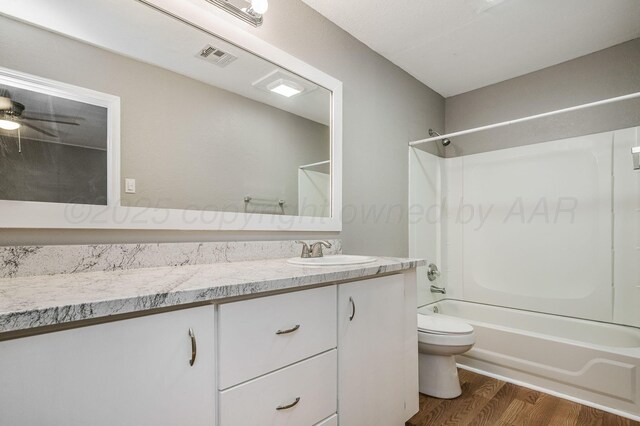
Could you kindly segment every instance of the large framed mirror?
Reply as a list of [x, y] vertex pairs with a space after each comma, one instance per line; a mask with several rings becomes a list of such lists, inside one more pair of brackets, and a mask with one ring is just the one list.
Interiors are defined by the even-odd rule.
[[341, 227], [341, 82], [218, 17], [216, 8], [204, 0], [177, 2], [166, 0], [65, 0], [64, 5], [44, 0], [9, 0], [0, 4], [0, 145], [0, 227], [165, 229], [288, 230], [340, 231]]

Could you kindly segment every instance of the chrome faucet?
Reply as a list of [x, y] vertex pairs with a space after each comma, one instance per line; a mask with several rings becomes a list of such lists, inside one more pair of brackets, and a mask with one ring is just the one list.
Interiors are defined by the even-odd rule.
[[306, 242], [297, 240], [295, 242], [302, 245], [302, 249], [301, 258], [312, 258], [323, 257], [323, 246], [329, 248], [333, 246], [327, 241], [319, 241], [314, 243], [309, 246]]
[[432, 263], [428, 264], [427, 275], [429, 281], [434, 281], [438, 278], [439, 278], [441, 274], [436, 265]]
[[[432, 263], [428, 265], [427, 276], [428, 280], [432, 282], [439, 278], [441, 274], [436, 265]], [[431, 294], [432, 293], [446, 294], [446, 288], [442, 287], [432, 284], [430, 287]]]
[[323, 257], [323, 246], [326, 248], [330, 248], [333, 246], [327, 241], [319, 241], [317, 242], [312, 244], [310, 248], [311, 250], [311, 256], [312, 258], [317, 257]]
[[296, 240], [295, 243], [302, 244], [302, 249], [301, 258], [310, 258], [311, 256], [310, 249], [307, 243], [303, 241]]

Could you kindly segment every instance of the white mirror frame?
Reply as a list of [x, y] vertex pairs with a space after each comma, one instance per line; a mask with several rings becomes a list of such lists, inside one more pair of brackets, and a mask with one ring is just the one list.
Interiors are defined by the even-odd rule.
[[[108, 202], [107, 206], [0, 200], [0, 228], [99, 229], [210, 230], [293, 231], [342, 231], [342, 83], [334, 78], [240, 28], [242, 24], [232, 25], [222, 13], [205, 1], [189, 0], [128, 0], [139, 1], [203, 29], [215, 27], [215, 35], [303, 77], [331, 91], [331, 217], [318, 217], [188, 210], [127, 207], [120, 205], [120, 103], [119, 98], [90, 90], [0, 68], [0, 80], [27, 89], [101, 106], [108, 108]], [[56, 29], [65, 24], [55, 21], [55, 17], [38, 7], [37, 1], [25, 0], [3, 0], [0, 13], [46, 28]], [[64, 28], [58, 28], [63, 33]]]

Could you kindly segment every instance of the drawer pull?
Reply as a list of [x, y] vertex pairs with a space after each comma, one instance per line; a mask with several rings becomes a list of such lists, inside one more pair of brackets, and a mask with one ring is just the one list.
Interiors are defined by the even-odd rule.
[[280, 335], [287, 334], [297, 331], [300, 327], [300, 325], [298, 324], [293, 327], [289, 329], [283, 330], [278, 330], [276, 331], [276, 335]]
[[193, 366], [195, 362], [197, 354], [197, 349], [196, 338], [193, 329], [189, 328], [189, 334], [191, 341], [191, 360], [190, 358], [189, 363], [192, 367]]
[[356, 306], [354, 301], [352, 297], [349, 297], [349, 300], [352, 307], [352, 313], [350, 316], [349, 320], [351, 321], [354, 319], [356, 312]]
[[300, 399], [300, 397], [297, 397], [294, 402], [291, 403], [286, 405], [283, 405], [276, 407], [276, 410], [280, 411], [281, 410], [286, 410], [291, 408], [295, 406], [299, 403]]

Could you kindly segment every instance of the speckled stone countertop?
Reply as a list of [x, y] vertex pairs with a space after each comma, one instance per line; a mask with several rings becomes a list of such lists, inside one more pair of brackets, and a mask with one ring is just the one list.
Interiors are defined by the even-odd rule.
[[292, 265], [281, 259], [258, 260], [223, 263], [121, 270], [105, 272], [94, 272], [0, 279], [0, 333], [21, 331], [38, 327], [57, 325], [83, 320], [100, 318], [186, 304], [210, 301], [214, 302], [236, 297], [248, 296], [285, 290], [293, 290], [325, 283], [371, 277], [383, 274], [403, 271], [425, 265], [423, 260], [380, 257], [375, 263], [329, 267], [308, 267]]

